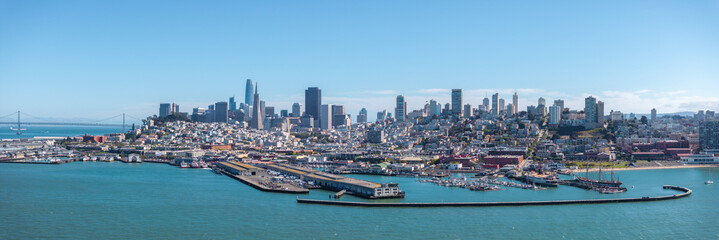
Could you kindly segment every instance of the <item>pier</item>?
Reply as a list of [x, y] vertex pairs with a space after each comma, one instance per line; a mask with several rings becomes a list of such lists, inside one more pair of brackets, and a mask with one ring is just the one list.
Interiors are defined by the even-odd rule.
[[522, 206], [547, 205], [589, 204], [612, 203], [642, 202], [668, 200], [682, 198], [691, 195], [692, 190], [684, 187], [668, 185], [664, 185], [662, 189], [681, 191], [682, 193], [670, 195], [654, 197], [625, 198], [607, 199], [566, 200], [546, 201], [528, 201], [506, 202], [458, 202], [426, 203], [386, 203], [364, 202], [331, 201], [325, 200], [303, 199], [297, 199], [297, 203], [316, 204], [328, 205], [349, 206], [372, 207], [482, 207], [505, 206]]
[[324, 189], [332, 191], [339, 191], [346, 190], [346, 193], [361, 197], [373, 199], [380, 198], [400, 198], [404, 197], [404, 193], [399, 189], [398, 185], [393, 183], [385, 184], [376, 183], [368, 181], [351, 178], [302, 167], [294, 166], [287, 164], [266, 164], [264, 167], [281, 173], [299, 178], [306, 181], [311, 181]]
[[252, 165], [231, 161], [219, 163], [216, 165], [224, 175], [230, 176], [230, 177], [261, 191], [272, 192], [298, 194], [304, 194], [309, 193], [309, 189], [304, 188], [287, 183], [281, 183], [273, 182], [270, 175], [266, 174], [266, 169], [260, 168]]

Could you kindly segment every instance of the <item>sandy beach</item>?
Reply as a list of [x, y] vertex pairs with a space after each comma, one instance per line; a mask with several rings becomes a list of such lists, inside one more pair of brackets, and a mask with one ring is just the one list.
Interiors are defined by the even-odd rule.
[[[671, 166], [667, 166], [645, 167], [635, 167], [617, 168], [611, 169], [607, 168], [603, 168], [603, 171], [609, 171], [611, 170], [616, 171], [620, 171], [643, 170], [648, 170], [665, 169], [669, 169], [692, 168], [702, 168], [715, 167], [719, 167], [719, 165], [713, 164], [703, 164], [701, 165], [691, 165]], [[577, 170], [572, 170], [573, 173], [579, 173], [587, 171], [588, 170], [586, 169], [575, 169]], [[597, 171], [600, 169], [598, 168], [590, 168], [588, 171], [592, 172]]]

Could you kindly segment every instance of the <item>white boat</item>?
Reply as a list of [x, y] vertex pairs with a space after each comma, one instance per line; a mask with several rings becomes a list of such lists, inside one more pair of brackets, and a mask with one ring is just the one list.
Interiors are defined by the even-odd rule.
[[713, 180], [712, 180], [705, 181], [705, 184], [713, 184], [714, 183]]
[[528, 183], [532, 183], [537, 184], [541, 186], [557, 187], [558, 185], [558, 180], [555, 176], [551, 175], [541, 174], [536, 173], [533, 173], [526, 175], [525, 178]]

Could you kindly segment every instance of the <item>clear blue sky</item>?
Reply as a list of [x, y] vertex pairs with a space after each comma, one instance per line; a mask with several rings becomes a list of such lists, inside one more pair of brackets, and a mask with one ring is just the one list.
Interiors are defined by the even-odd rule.
[[418, 109], [431, 98], [448, 103], [451, 88], [465, 89], [464, 101], [476, 106], [487, 93], [498, 92], [509, 101], [515, 89], [520, 95], [520, 109], [536, 104], [537, 98], [543, 96], [549, 101], [561, 97], [569, 108], [580, 108], [584, 97], [590, 94], [605, 102], [607, 110], [646, 113], [654, 106], [660, 113], [704, 109], [719, 110], [719, 1], [323, 1], [10, 1], [0, 0], [0, 116], [19, 110], [38, 116], [99, 119], [125, 112], [138, 117], [157, 114], [159, 102], [178, 102], [183, 112], [235, 96], [242, 101], [246, 78], [258, 81], [262, 98], [278, 109], [289, 109], [292, 102], [304, 102], [304, 89], [310, 86], [321, 87], [324, 103], [345, 104], [354, 117], [362, 106], [368, 108], [371, 120], [380, 109], [393, 110], [395, 95], [407, 95], [409, 109]]

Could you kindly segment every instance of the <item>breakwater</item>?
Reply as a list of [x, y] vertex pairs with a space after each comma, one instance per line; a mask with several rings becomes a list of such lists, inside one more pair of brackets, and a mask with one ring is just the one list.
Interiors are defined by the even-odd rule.
[[336, 201], [305, 199], [297, 199], [298, 203], [331, 205], [348, 206], [375, 207], [480, 207], [503, 206], [520, 206], [543, 205], [556, 205], [579, 204], [621, 203], [624, 202], [639, 202], [656, 201], [676, 199], [691, 195], [692, 190], [684, 187], [668, 185], [664, 185], [663, 189], [675, 190], [683, 193], [654, 197], [625, 198], [607, 199], [566, 200], [546, 201], [527, 201], [505, 202], [458, 202], [426, 203], [385, 203]]

